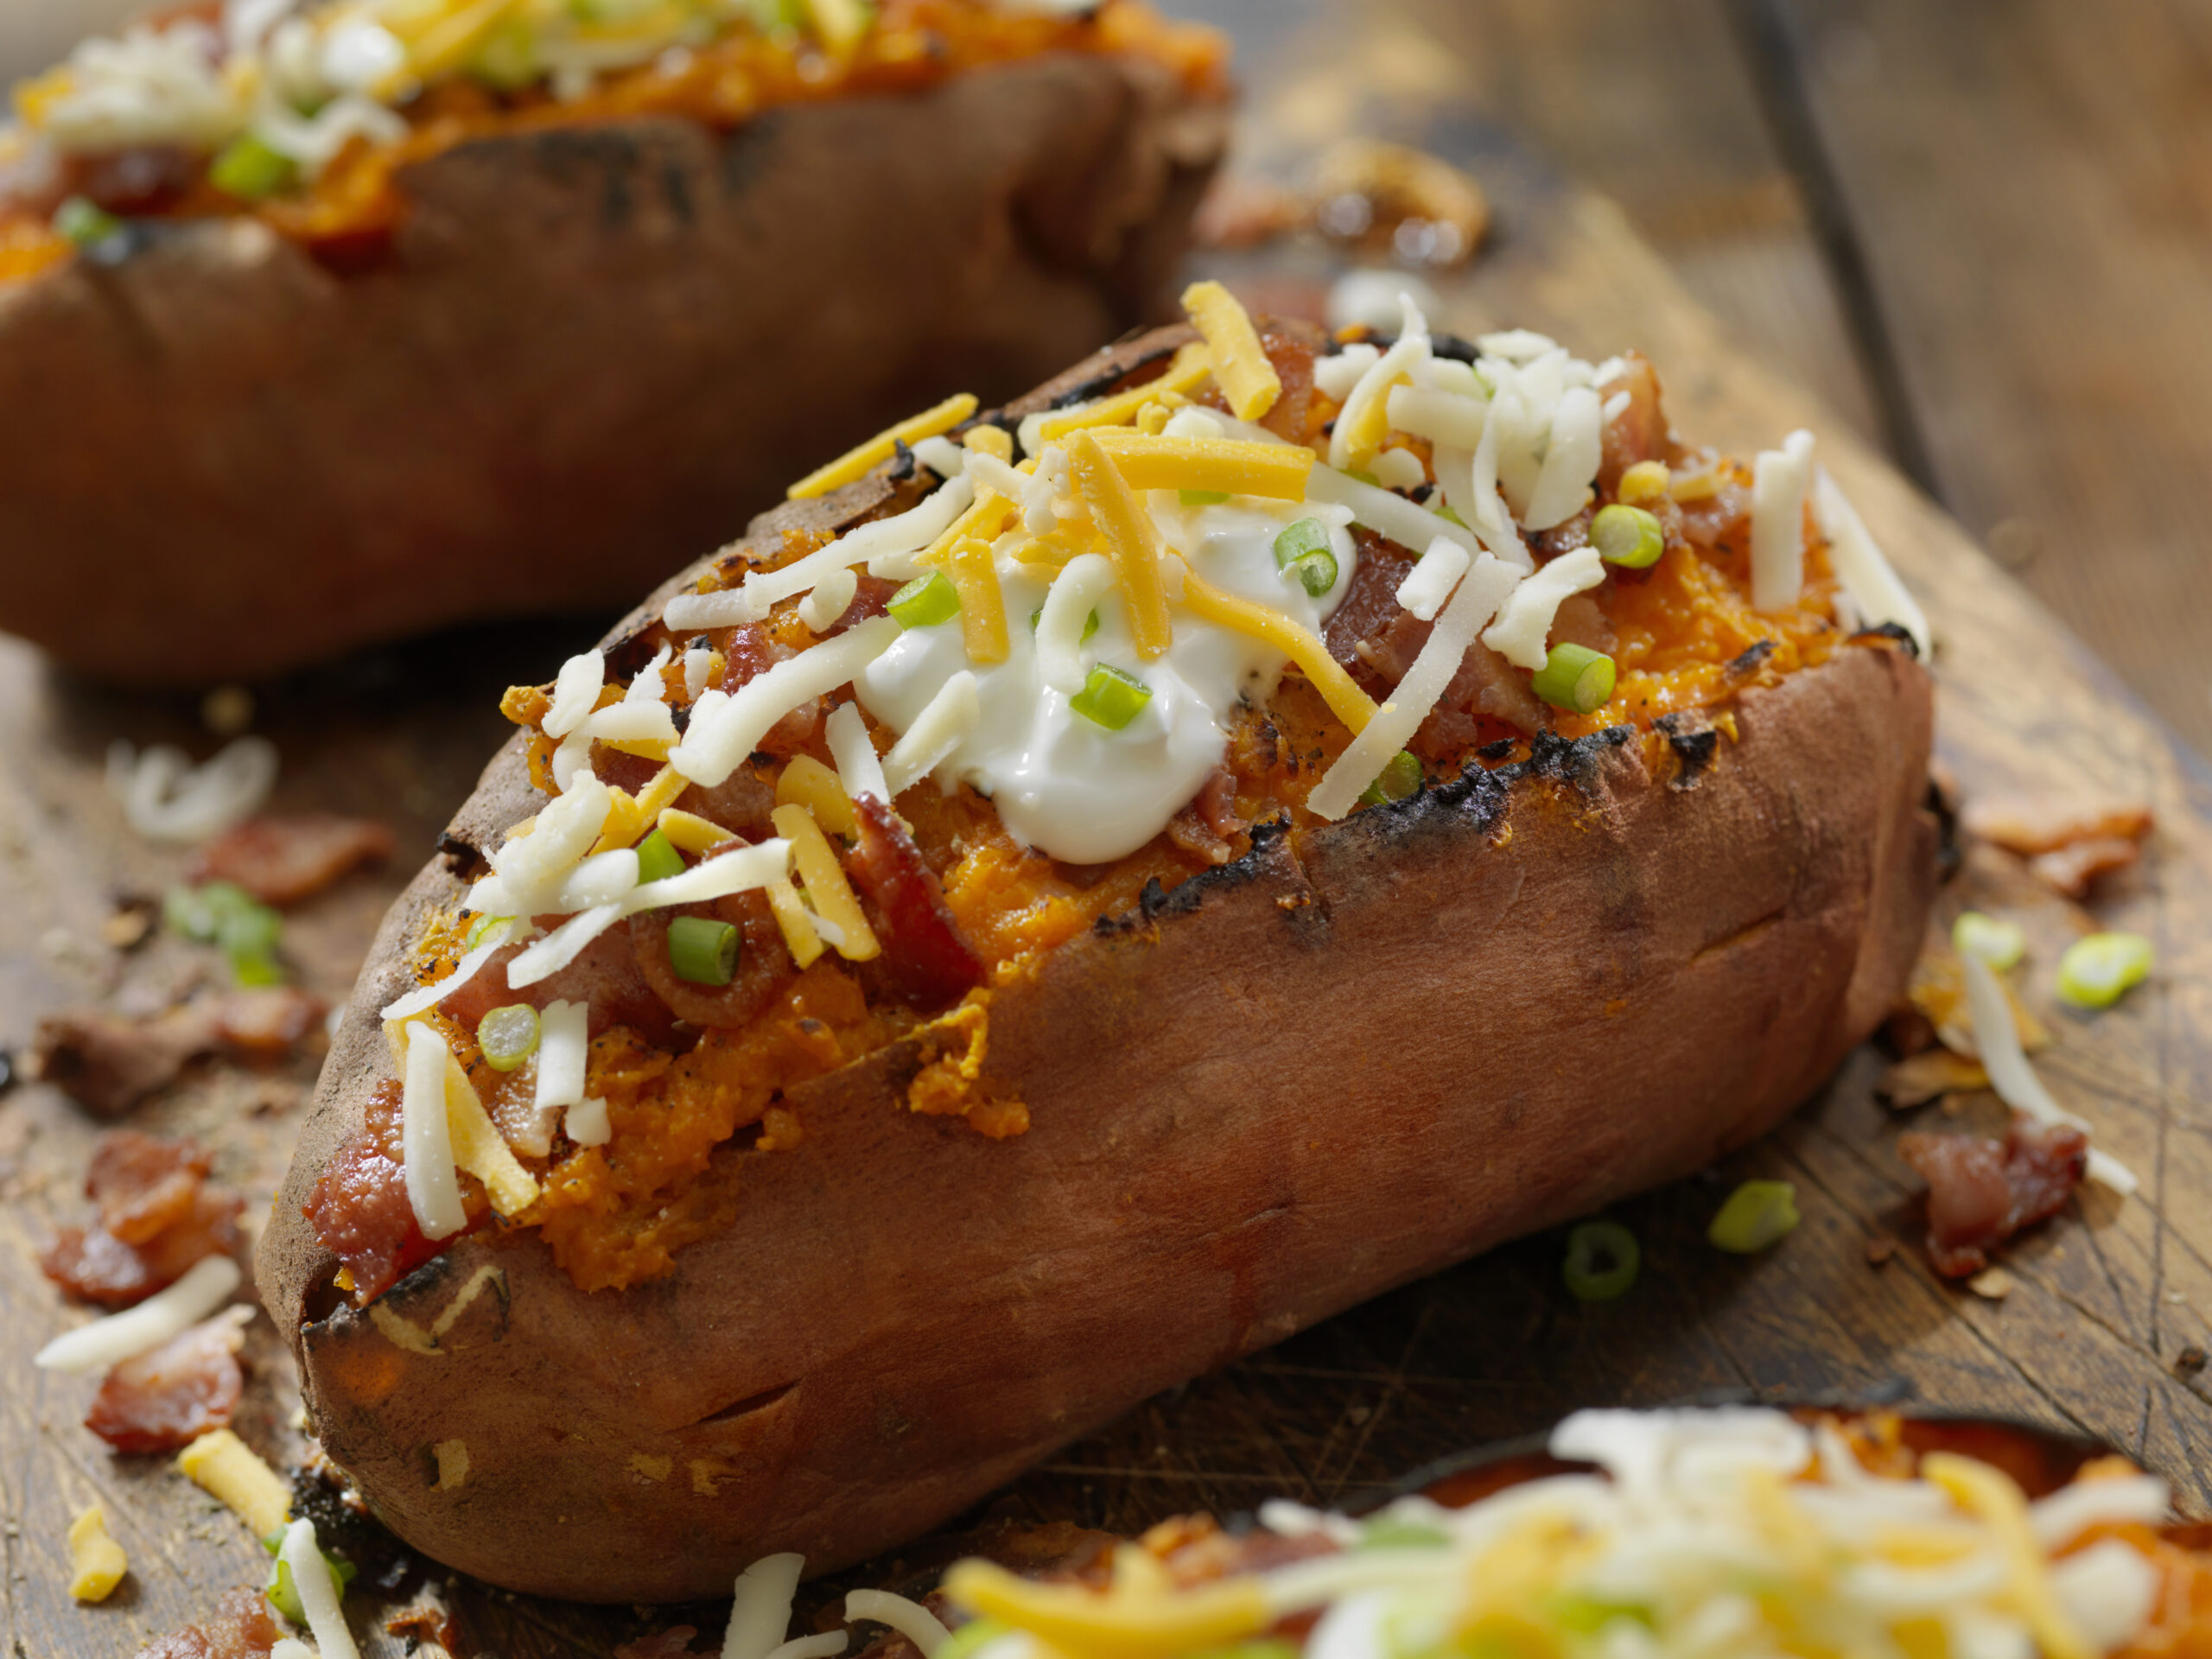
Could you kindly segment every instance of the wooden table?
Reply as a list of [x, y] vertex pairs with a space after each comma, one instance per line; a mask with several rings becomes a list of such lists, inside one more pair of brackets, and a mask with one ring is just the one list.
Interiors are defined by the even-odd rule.
[[[2113, 677], [1852, 431], [1888, 406], [1866, 376], [1775, 152], [1741, 168], [1742, 200], [1770, 217], [1682, 266], [1710, 296], [1736, 295], [1724, 329], [1610, 202], [1569, 185], [1502, 122], [1550, 130], [1583, 166], [1607, 126], [1619, 136], [1611, 181], [1664, 233], [1666, 146], [1629, 143], [1668, 107], [1699, 110], [1698, 155], [1748, 156], [1759, 129], [1726, 20], [1685, 0], [1575, 16], [1433, 0], [1245, 0], [1262, 13], [1274, 66], [1253, 100], [1253, 159], [1284, 165], [1336, 133], [1370, 127], [1412, 137], [1474, 168], [1497, 198], [1497, 247], [1447, 298], [1463, 332], [1503, 318], [1554, 332], [1588, 355], [1638, 344], [1659, 362], [1680, 427], [1744, 452], [1802, 423], [1921, 594], [1938, 629], [1942, 753], [1969, 792], [2012, 785], [2080, 786], [2151, 799], [2161, 817], [2155, 860], [2102, 913], [2158, 941], [2160, 973], [2117, 1011], [2091, 1020], [2063, 1016], [2044, 1075], [2146, 1184], [2126, 1205], [2094, 1192], [2011, 1254], [2012, 1294], [1984, 1301], [1934, 1279], [1914, 1249], [1913, 1180], [1893, 1154], [1894, 1120], [1872, 1099], [1879, 1057], [1864, 1051], [1783, 1132], [1721, 1168], [1617, 1210], [1645, 1246], [1643, 1280], [1623, 1302], [1585, 1309], [1560, 1291], [1557, 1236], [1532, 1239], [1382, 1298], [1271, 1351], [1151, 1402], [1008, 1489], [1003, 1508], [1126, 1529], [1186, 1508], [1240, 1509], [1272, 1492], [1334, 1503], [1445, 1451], [1540, 1426], [1579, 1403], [1657, 1403], [1723, 1386], [1789, 1394], [1912, 1386], [1924, 1400], [2085, 1428], [2172, 1471], [2192, 1507], [2212, 1510], [2212, 1394], [2177, 1361], [2207, 1341], [2212, 1287], [2212, 1118], [2202, 1103], [2212, 1061], [2212, 780]], [[113, 1459], [78, 1426], [92, 1384], [32, 1374], [21, 1357], [63, 1318], [31, 1257], [51, 1220], [68, 1215], [94, 1127], [48, 1089], [31, 1087], [0, 1105], [0, 1313], [16, 1332], [0, 1395], [0, 1510], [5, 1516], [7, 1638], [14, 1653], [124, 1656], [264, 1570], [258, 1546], [157, 1460]], [[0, 652], [0, 1045], [20, 1044], [42, 1011], [89, 995], [156, 997], [193, 968], [190, 953], [166, 941], [123, 957], [96, 943], [116, 891], [159, 891], [179, 860], [129, 839], [98, 781], [106, 741], [189, 734], [190, 703], [111, 696], [51, 678], [21, 650]], [[278, 804], [380, 812], [419, 855], [498, 737], [497, 688], [543, 672], [575, 644], [553, 631], [503, 631], [366, 658], [262, 692], [263, 723], [286, 754]], [[217, 1140], [225, 1175], [264, 1201], [273, 1189], [311, 1064], [262, 1074], [219, 1069], [154, 1103], [139, 1121]], [[593, 1654], [680, 1616], [531, 1603], [433, 1578], [408, 1586], [456, 1607], [474, 1645], [509, 1656]], [[304, 912], [288, 934], [309, 984], [337, 992], [404, 869], [359, 880]], [[1701, 1236], [1721, 1193], [1752, 1173], [1796, 1181], [1806, 1224], [1765, 1256], [1723, 1257]], [[61, 1534], [68, 1513], [100, 1496], [135, 1567], [111, 1604], [83, 1611], [67, 1602]], [[297, 1449], [288, 1363], [264, 1325], [249, 1351], [260, 1376], [240, 1431], [274, 1455]], [[1789, 366], [1852, 412], [1841, 414], [1744, 355], [1747, 320], [1776, 326], [1786, 295], [1804, 321]], [[2074, 921], [2056, 902], [2029, 903], [2035, 1000], [2048, 1012], [2050, 962]], [[1688, 40], [1734, 67], [1718, 80], [1628, 76], [1642, 49], [1660, 61]], [[354, 1600], [365, 1652], [397, 1654], [367, 1596]], [[1883, 1266], [1868, 1262], [1868, 1240], [1903, 1243]], [[680, 1615], [711, 1630], [717, 1609]]]

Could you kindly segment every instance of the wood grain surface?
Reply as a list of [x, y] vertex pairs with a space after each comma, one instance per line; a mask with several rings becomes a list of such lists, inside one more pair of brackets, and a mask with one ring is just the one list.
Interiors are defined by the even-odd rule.
[[[1572, 186], [1489, 119], [1456, 63], [1449, 8], [1403, 0], [1363, 8], [1356, 31], [1304, 0], [1284, 4], [1249, 127], [1255, 158], [1287, 163], [1338, 132], [1376, 128], [1417, 138], [1477, 169], [1499, 208], [1497, 245], [1446, 297], [1462, 332], [1503, 319], [1551, 331], [1588, 356], [1638, 345], [1659, 363], [1681, 429], [1745, 451], [1802, 423], [1930, 611], [1939, 638], [1941, 750], [1963, 789], [2082, 788], [2151, 800], [2160, 817], [2153, 860], [2098, 912], [2158, 942], [2159, 972], [2116, 1011], [2088, 1020], [2056, 1012], [2049, 993], [2056, 950], [2084, 918], [1986, 868], [1964, 879], [2028, 922], [2036, 948], [2023, 982], [2060, 1035], [2044, 1074], [2145, 1183], [2125, 1205], [2094, 1192], [2010, 1255], [2011, 1294], [1988, 1301], [1936, 1280], [1916, 1249], [1915, 1181], [1894, 1154], [1897, 1119], [1872, 1099], [1881, 1057], [1863, 1050], [1785, 1130], [1720, 1169], [1618, 1208], [1644, 1244], [1643, 1281], [1621, 1303], [1583, 1308], [1559, 1287], [1560, 1237], [1537, 1237], [1389, 1294], [1265, 1353], [1156, 1399], [1007, 1489], [999, 1510], [1126, 1529], [1184, 1509], [1238, 1510], [1272, 1492], [1337, 1503], [1445, 1451], [1539, 1427], [1577, 1404], [1660, 1402], [1721, 1387], [1789, 1393], [1910, 1387], [1924, 1400], [2087, 1429], [2168, 1471], [2196, 1510], [2212, 1510], [2212, 1392], [2179, 1361], [2206, 1341], [2212, 1300], [2212, 780], [2117, 679], [1851, 431], [1874, 405], [1847, 419], [1742, 354], [1738, 329], [1696, 305], [1617, 206]], [[0, 1311], [12, 1332], [0, 1376], [0, 1491], [10, 1652], [119, 1659], [266, 1570], [258, 1545], [159, 1459], [115, 1459], [79, 1426], [92, 1383], [33, 1372], [27, 1354], [70, 1319], [33, 1260], [48, 1229], [79, 1212], [75, 1187], [97, 1128], [47, 1087], [21, 1086], [0, 1102]], [[207, 964], [169, 940], [124, 956], [98, 943], [117, 894], [159, 892], [181, 868], [179, 855], [132, 841], [99, 783], [106, 743], [175, 739], [207, 751], [188, 704], [113, 697], [53, 677], [19, 649], [0, 647], [0, 1043], [19, 1046], [42, 1013], [73, 1000], [157, 1002]], [[286, 934], [304, 981], [334, 995], [365, 944], [371, 926], [497, 741], [499, 687], [544, 675], [590, 628], [448, 638], [260, 690], [261, 722], [286, 757], [277, 804], [376, 812], [401, 830], [398, 865], [302, 907]], [[390, 1594], [348, 1598], [366, 1654], [404, 1652], [380, 1622], [398, 1604], [434, 1597], [457, 1613], [467, 1651], [591, 1655], [678, 1619], [716, 1630], [721, 1610], [587, 1610], [515, 1599], [416, 1569]], [[265, 1072], [205, 1070], [140, 1113], [142, 1127], [198, 1133], [221, 1147], [219, 1173], [266, 1204], [312, 1071], [312, 1058]], [[1796, 1180], [1806, 1224], [1771, 1253], [1745, 1260], [1714, 1252], [1702, 1231], [1728, 1187], [1750, 1173]], [[98, 1496], [134, 1568], [109, 1605], [80, 1610], [66, 1598], [66, 1519]], [[264, 1322], [249, 1348], [257, 1375], [240, 1432], [274, 1457], [298, 1450], [289, 1363]], [[1292, 288], [1327, 274], [1315, 251], [1287, 246], [1224, 270]], [[1875, 1266], [1869, 1240], [1900, 1247]], [[1984, 1099], [1963, 1120], [1998, 1121]]]

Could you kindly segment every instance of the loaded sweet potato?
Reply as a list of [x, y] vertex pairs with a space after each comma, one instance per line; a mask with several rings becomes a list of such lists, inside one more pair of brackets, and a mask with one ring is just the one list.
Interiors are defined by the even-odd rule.
[[855, 1598], [901, 1634], [868, 1650], [876, 1659], [896, 1659], [910, 1644], [933, 1659], [1171, 1659], [1205, 1653], [1374, 1659], [1424, 1654], [1516, 1654], [1566, 1659], [1688, 1659], [1688, 1656], [2039, 1655], [2049, 1659], [2197, 1653], [2212, 1637], [2212, 1535], [2171, 1520], [2168, 1484], [2120, 1455], [2043, 1431], [1996, 1422], [1742, 1408], [1574, 1413], [1533, 1450], [1475, 1454], [1402, 1497], [1353, 1517], [1269, 1502], [1253, 1525], [1225, 1529], [1205, 1516], [1162, 1522], [1139, 1541], [1090, 1548], [1033, 1578], [978, 1558], [957, 1564], [926, 1604], [896, 1596]]
[[1205, 283], [1185, 296], [1197, 324], [1143, 335], [957, 431], [865, 447], [804, 480], [743, 540], [664, 587], [598, 649], [505, 700], [519, 729], [386, 924], [343, 1026], [258, 1260], [265, 1302], [296, 1343], [322, 1444], [409, 1542], [493, 1582], [563, 1596], [644, 1600], [713, 1594], [748, 1559], [786, 1548], [824, 1571], [921, 1529], [1135, 1401], [1410, 1277], [1694, 1168], [1771, 1126], [1892, 1007], [1920, 943], [1934, 877], [1924, 625], [1800, 436], [1746, 467], [1675, 438], [1644, 359], [1586, 363], [1529, 334], [1452, 340], [1411, 310], [1395, 339], [1341, 342], [1249, 316]]
[[[1211, 31], [1163, 22], [1135, 0], [1073, 10], [1008, 0], [189, 0], [23, 85], [0, 145], [0, 485], [11, 514], [0, 626], [99, 676], [148, 683], [252, 676], [467, 618], [615, 607], [772, 500], [793, 474], [964, 378], [988, 398], [1008, 396], [1156, 310], [1226, 132], [1225, 45]], [[86, 561], [129, 604], [86, 603]]]

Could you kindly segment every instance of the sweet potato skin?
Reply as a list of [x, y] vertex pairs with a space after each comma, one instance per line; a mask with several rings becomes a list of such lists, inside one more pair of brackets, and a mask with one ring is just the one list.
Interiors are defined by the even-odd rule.
[[[787, 1548], [828, 1571], [918, 1531], [1154, 1391], [1268, 1344], [1393, 1285], [1694, 1168], [1769, 1128], [1872, 1028], [1902, 989], [1933, 893], [1936, 827], [1922, 810], [1932, 715], [1928, 677], [1908, 655], [1874, 644], [1743, 698], [1738, 741], [1695, 778], [1649, 776], [1639, 745], [1587, 741], [1315, 831], [1266, 837], [1250, 855], [1057, 951], [992, 1001], [987, 1081], [1028, 1102], [1033, 1127], [1004, 1142], [903, 1108], [904, 1085], [931, 1054], [927, 1031], [793, 1092], [806, 1139], [791, 1152], [724, 1154], [710, 1179], [734, 1184], [738, 1225], [680, 1254], [670, 1277], [620, 1293], [580, 1294], [535, 1237], [469, 1239], [361, 1312], [342, 1306], [300, 1205], [388, 1066], [374, 1011], [407, 986], [405, 944], [423, 909], [454, 899], [462, 875], [434, 862], [392, 912], [342, 1029], [258, 1261], [263, 1299], [295, 1342], [322, 1443], [404, 1539], [448, 1564], [519, 1590], [590, 1600], [673, 1599], [720, 1593], [746, 1561]], [[480, 846], [534, 799], [511, 743], [454, 828], [455, 845]], [[874, 480], [754, 525], [836, 522], [882, 497]], [[1017, 408], [1173, 344], [1167, 330], [1091, 362]], [[439, 1491], [431, 1446], [458, 1440], [470, 1449], [467, 1482]]]
[[9, 504], [0, 623], [74, 667], [119, 682], [185, 683], [270, 674], [354, 646], [479, 617], [615, 608], [767, 504], [812, 465], [956, 389], [1009, 397], [1154, 310], [1186, 241], [1188, 218], [1224, 143], [1226, 108], [1191, 96], [1165, 69], [1135, 59], [1063, 53], [957, 75], [927, 91], [785, 106], [728, 133], [666, 118], [472, 141], [402, 175], [409, 207], [388, 258], [340, 276], [252, 219], [159, 226], [120, 259], [83, 258], [0, 291], [0, 498]]

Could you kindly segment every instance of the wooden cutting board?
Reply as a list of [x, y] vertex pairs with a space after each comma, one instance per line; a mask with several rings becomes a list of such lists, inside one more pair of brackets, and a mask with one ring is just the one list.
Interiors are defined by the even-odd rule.
[[[1560, 1287], [1560, 1237], [1535, 1238], [1382, 1298], [1274, 1349], [1152, 1401], [1007, 1490], [1001, 1511], [1127, 1530], [1192, 1508], [1234, 1512], [1274, 1493], [1334, 1503], [1446, 1451], [1538, 1427], [1580, 1404], [1653, 1404], [1725, 1388], [1783, 1396], [1909, 1389], [1926, 1402], [2080, 1428], [2171, 1473], [2190, 1508], [2212, 1510], [2212, 1397], [2198, 1374], [2212, 1299], [2212, 1118], [2202, 1104], [2212, 1053], [2212, 780], [2071, 639], [1936, 511], [1805, 397], [1731, 352], [1725, 325], [1690, 303], [1611, 205], [1567, 186], [1502, 136], [1422, 101], [1421, 77], [1347, 73], [1332, 98], [1261, 105], [1250, 148], [1276, 160], [1364, 124], [1385, 101], [1395, 129], [1427, 122], [1433, 147], [1473, 167], [1497, 198], [1497, 246], [1446, 293], [1449, 325], [1467, 333], [1503, 320], [1549, 332], [1592, 359], [1633, 344], [1656, 359], [1679, 429], [1744, 454], [1802, 424], [1928, 607], [1939, 639], [1942, 755], [1964, 790], [2081, 789], [2150, 801], [2159, 817], [2155, 855], [2097, 913], [2158, 942], [2158, 975], [2116, 1011], [2088, 1020], [2057, 1012], [2049, 993], [2056, 949], [2081, 921], [2058, 901], [2024, 901], [2035, 951], [2024, 982], [2060, 1040], [2040, 1063], [2054, 1090], [2145, 1182], [2126, 1204], [2093, 1191], [2009, 1255], [2010, 1294], [1987, 1300], [1936, 1279], [1916, 1249], [1916, 1184], [1892, 1149], [1897, 1121], [1872, 1098], [1883, 1058], [1864, 1050], [1779, 1134], [1719, 1169], [1616, 1210], [1643, 1243], [1643, 1279], [1621, 1302], [1583, 1308]], [[266, 1571], [260, 1547], [159, 1459], [116, 1459], [79, 1425], [93, 1382], [34, 1372], [27, 1356], [67, 1319], [34, 1258], [49, 1227], [82, 1207], [75, 1190], [98, 1127], [44, 1086], [19, 1086], [0, 1105], [0, 1316], [14, 1332], [0, 1376], [0, 1501], [7, 1560], [6, 1633], [13, 1655], [126, 1656]], [[21, 1046], [41, 1014], [71, 1001], [159, 1001], [205, 963], [171, 940], [120, 953], [99, 941], [117, 895], [157, 893], [180, 874], [181, 856], [133, 840], [102, 789], [103, 755], [112, 739], [211, 746], [188, 702], [108, 695], [50, 677], [26, 651], [0, 645], [0, 1046]], [[401, 830], [400, 864], [302, 907], [286, 934], [304, 983], [340, 996], [376, 921], [500, 736], [495, 697], [509, 680], [538, 679], [594, 630], [571, 625], [474, 632], [361, 659], [260, 692], [260, 725], [285, 756], [276, 805], [377, 813]], [[385, 1594], [349, 1597], [365, 1653], [405, 1652], [381, 1622], [398, 1605], [435, 1599], [454, 1611], [472, 1651], [594, 1654], [680, 1618], [717, 1630], [721, 1610], [586, 1610], [450, 1583], [429, 1568]], [[219, 1147], [221, 1175], [267, 1203], [314, 1075], [311, 1058], [261, 1073], [223, 1066], [196, 1075], [133, 1121]], [[1805, 1224], [1764, 1256], [1724, 1256], [1702, 1235], [1722, 1195], [1754, 1173], [1796, 1182]], [[70, 1604], [63, 1535], [70, 1514], [98, 1497], [133, 1560], [131, 1578], [100, 1608]], [[264, 1322], [249, 1348], [257, 1374], [239, 1430], [273, 1457], [300, 1450], [289, 1361]], [[1291, 245], [1218, 266], [1283, 294], [1313, 287], [1319, 256]], [[1964, 1121], [1999, 1121], [1986, 1099]]]

